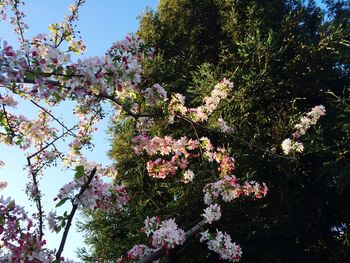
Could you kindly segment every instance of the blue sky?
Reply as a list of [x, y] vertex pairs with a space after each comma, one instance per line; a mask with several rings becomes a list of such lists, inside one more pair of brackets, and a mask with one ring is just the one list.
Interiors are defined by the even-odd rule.
[[[155, 9], [158, 2], [157, 0], [130, 0], [126, 1], [116, 0], [107, 0], [103, 1], [93, 0], [88, 0], [80, 10], [80, 19], [78, 23], [78, 28], [87, 47], [87, 51], [83, 56], [96, 56], [103, 55], [108, 48], [116, 41], [122, 39], [129, 32], [135, 32], [138, 27], [138, 22], [137, 17], [148, 7]], [[27, 174], [23, 169], [25, 166], [25, 158], [24, 154], [14, 147], [8, 147], [0, 144], [0, 160], [4, 160], [6, 164], [5, 168], [0, 170], [0, 181], [7, 180], [8, 186], [0, 195], [9, 196], [17, 200], [17, 203], [27, 208], [31, 213], [35, 211], [33, 204], [30, 203], [24, 193]], [[63, 21], [63, 17], [67, 12], [68, 6], [73, 2], [66, 0], [32, 0], [27, 2], [24, 11], [27, 16], [25, 20], [29, 27], [26, 36], [29, 38], [40, 33], [47, 33], [47, 29], [49, 24]], [[57, 194], [59, 187], [71, 180], [73, 172], [56, 169], [48, 169], [41, 181], [41, 186], [45, 195], [44, 194], [44, 201], [47, 213], [53, 208], [52, 201], [53, 197]], [[94, 141], [96, 146], [93, 152], [88, 154], [89, 159], [106, 164], [112, 163], [106, 156], [109, 146], [108, 137], [104, 132], [107, 127], [107, 119], [98, 126], [100, 131]], [[72, 232], [68, 239], [63, 255], [72, 259], [76, 259], [75, 251], [77, 247], [83, 247], [82, 236], [74, 231]], [[69, 113], [72, 108], [72, 103], [64, 103], [52, 111], [68, 124], [74, 121]], [[15, 46], [16, 37], [12, 32], [12, 26], [5, 22], [0, 22], [0, 37]], [[28, 103], [21, 103], [17, 109], [17, 113], [25, 113], [30, 118], [34, 118], [36, 114], [36, 109]], [[50, 248], [57, 248], [62, 235], [48, 234], [45, 237]]]

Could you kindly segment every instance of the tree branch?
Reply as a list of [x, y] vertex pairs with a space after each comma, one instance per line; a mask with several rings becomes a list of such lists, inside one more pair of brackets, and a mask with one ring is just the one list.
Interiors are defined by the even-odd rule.
[[[165, 252], [164, 249], [160, 249], [158, 250], [138, 261], [138, 263], [148, 263], [160, 258], [161, 257], [163, 256]], [[193, 236], [197, 233], [198, 233], [201, 228], [206, 222], [204, 219], [198, 223], [190, 229], [189, 230], [185, 232], [185, 242], [187, 241]]]
[[43, 231], [43, 211], [41, 201], [41, 196], [38, 185], [37, 176], [37, 172], [33, 171], [32, 169], [31, 158], [27, 158], [27, 160], [28, 166], [31, 172], [30, 173], [32, 177], [33, 181], [33, 184], [35, 188], [36, 194], [34, 198], [34, 203], [35, 201], [38, 211], [39, 230], [39, 240], [41, 241], [44, 234]]
[[116, 98], [110, 95], [103, 93], [98, 95], [99, 97], [107, 99], [113, 102], [122, 108], [127, 114], [128, 115], [136, 119], [143, 117], [153, 118], [154, 117], [159, 117], [163, 115], [164, 114], [156, 113], [152, 114], [144, 113], [134, 113], [119, 100]]
[[72, 131], [74, 127], [70, 129], [68, 128], [57, 118], [47, 110], [43, 107], [37, 103], [33, 100], [30, 100], [30, 102], [34, 104], [36, 106], [42, 110], [47, 114], [60, 125], [69, 132], [72, 136], [76, 137], [76, 136]]
[[211, 129], [199, 124], [184, 116], [180, 115], [176, 115], [178, 118], [183, 120], [189, 123], [194, 126], [200, 127], [201, 129], [209, 132], [227, 136], [232, 138], [250, 147], [250, 148], [254, 148], [267, 154], [272, 156], [285, 159], [290, 159], [288, 160], [295, 159], [295, 158], [273, 153], [257, 145], [251, 143], [247, 141], [232, 134], [219, 131]]
[[[78, 204], [74, 204], [74, 202], [70, 213], [68, 217], [67, 223], [64, 230], [60, 244], [59, 248], [56, 254], [56, 261], [59, 262], [60, 262], [61, 255], [63, 251], [66, 241], [72, 222], [73, 219], [77, 209], [78, 209]], [[81, 188], [79, 192], [74, 198], [73, 200], [75, 199], [79, 199], [79, 198], [85, 191], [89, 186], [95, 174], [96, 174], [97, 168], [95, 167], [90, 173], [90, 174], [87, 181], [85, 183]]]
[[65, 136], [66, 134], [70, 132], [77, 127], [75, 126], [70, 129], [66, 129], [68, 130], [62, 134], [58, 137], [57, 137], [52, 141], [51, 142], [46, 144], [46, 145], [36, 152], [27, 157], [28, 160], [29, 158], [29, 160], [37, 155], [46, 149], [51, 146], [54, 146], [54, 143]]

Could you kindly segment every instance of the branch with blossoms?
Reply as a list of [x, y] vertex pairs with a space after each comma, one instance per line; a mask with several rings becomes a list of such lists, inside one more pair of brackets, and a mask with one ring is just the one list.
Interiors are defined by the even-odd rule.
[[[60, 262], [58, 261], [61, 259], [61, 255], [63, 251], [68, 235], [72, 222], [74, 216], [78, 208], [78, 203], [74, 203], [74, 200], [73, 203], [71, 211], [67, 218], [67, 222], [62, 237], [58, 250], [56, 254], [56, 261]], [[93, 168], [84, 184], [80, 189], [79, 193], [73, 198], [78, 199], [79, 199], [90, 185], [91, 182], [96, 173], [97, 169]]]
[[225, 202], [230, 202], [241, 196], [253, 196], [258, 199], [264, 197], [267, 193], [267, 188], [265, 184], [260, 184], [256, 182], [246, 182], [243, 184], [239, 184], [235, 176], [225, 176], [223, 179], [207, 185], [204, 189], [204, 203], [208, 206], [202, 215], [203, 219], [186, 232], [177, 226], [174, 219], [170, 219], [161, 221], [159, 217], [147, 217], [144, 223], [142, 230], [146, 235], [152, 239], [151, 246], [141, 244], [137, 244], [127, 252], [127, 256], [120, 257], [117, 262], [136, 262], [145, 263], [152, 262], [168, 254], [168, 251], [178, 245], [182, 245], [196, 234], [202, 230], [201, 235], [200, 242], [207, 242], [208, 249], [213, 251], [219, 254], [221, 259], [228, 260], [232, 262], [236, 262], [240, 260], [242, 253], [240, 246], [231, 242], [231, 238], [228, 234], [217, 230], [216, 236], [202, 229], [208, 224], [210, 225], [214, 222], [220, 220], [222, 215], [219, 203], [220, 199]]
[[288, 138], [283, 141], [281, 145], [284, 154], [286, 155], [290, 155], [298, 153], [302, 153], [304, 150], [304, 146], [302, 142], [300, 140], [302, 136], [306, 134], [306, 131], [317, 123], [320, 118], [326, 114], [326, 111], [324, 106], [323, 105], [319, 105], [312, 108], [311, 111], [301, 118], [299, 123], [297, 123], [294, 127], [294, 131], [292, 135], [292, 138]]
[[[73, 25], [78, 19], [78, 10], [85, 1], [78, 0], [70, 8], [70, 12], [63, 22], [49, 26], [50, 33], [46, 35], [39, 35], [30, 40], [24, 39], [24, 32], [27, 26], [23, 23], [24, 14], [18, 10], [20, 1], [16, 0], [6, 0], [3, 5], [10, 7], [14, 15], [12, 21], [22, 44], [21, 48], [16, 50], [5, 41], [0, 44], [0, 84], [6, 91], [29, 101], [39, 109], [38, 120], [29, 120], [25, 116], [12, 114], [9, 110], [17, 105], [15, 98], [8, 94], [0, 93], [0, 128], [0, 142], [27, 150], [27, 166], [30, 176], [26, 193], [36, 204], [38, 211], [36, 225], [14, 201], [0, 198], [0, 218], [3, 223], [0, 228], [0, 238], [6, 248], [10, 253], [6, 255], [13, 262], [64, 262], [62, 255], [73, 219], [78, 209], [107, 211], [122, 209], [130, 200], [124, 184], [106, 183], [102, 178], [106, 176], [116, 177], [116, 170], [112, 167], [103, 168], [100, 164], [88, 161], [82, 154], [84, 148], [92, 148], [92, 136], [96, 129], [96, 125], [106, 114], [103, 108], [104, 103], [109, 102], [115, 110], [116, 117], [120, 119], [134, 118], [138, 134], [133, 139], [135, 155], [147, 155], [148, 161], [146, 167], [149, 176], [158, 180], [162, 180], [169, 177], [177, 177], [179, 183], [191, 183], [196, 181], [195, 172], [189, 169], [189, 162], [207, 162], [216, 168], [217, 176], [203, 188], [203, 202], [206, 207], [197, 224], [186, 232], [178, 226], [173, 218], [162, 220], [157, 217], [146, 218], [143, 231], [150, 240], [150, 245], [138, 244], [119, 260], [150, 262], [159, 258], [176, 246], [183, 244], [197, 233], [201, 232], [200, 242], [205, 242], [210, 250], [219, 254], [221, 259], [237, 262], [241, 258], [242, 252], [240, 246], [233, 242], [229, 235], [218, 230], [215, 235], [204, 228], [221, 219], [222, 213], [220, 203], [231, 202], [240, 196], [252, 196], [258, 199], [267, 195], [267, 185], [253, 181], [240, 182], [234, 175], [234, 159], [225, 147], [215, 147], [209, 137], [200, 137], [196, 129], [199, 128], [208, 133], [212, 132], [226, 134], [243, 143], [277, 157], [281, 156], [265, 150], [233, 135], [234, 131], [222, 118], [217, 119], [218, 131], [205, 127], [209, 117], [233, 91], [233, 83], [226, 79], [219, 82], [203, 100], [203, 104], [194, 108], [185, 107], [185, 97], [178, 93], [169, 95], [159, 84], [141, 90], [142, 61], [152, 58], [153, 52], [137, 35], [127, 35], [125, 39], [114, 44], [104, 56], [71, 61], [71, 52], [82, 53], [86, 49], [81, 39], [77, 40]], [[55, 210], [46, 214], [42, 206], [39, 179], [43, 174], [45, 168], [58, 161], [62, 161], [64, 166], [75, 169], [74, 179], [60, 188], [55, 199], [57, 208], [69, 201], [72, 205], [70, 213], [66, 212], [58, 216]], [[147, 132], [158, 117], [163, 117], [170, 125], [176, 121], [190, 123], [195, 130], [196, 139], [188, 138], [184, 136], [180, 138], [152, 136]], [[70, 129], [41, 104], [56, 105], [66, 100], [77, 102], [73, 113], [80, 121]], [[57, 251], [46, 249], [44, 239], [45, 219], [47, 219], [49, 230], [57, 233], [63, 230], [61, 242]], [[305, 117], [294, 133], [294, 138], [298, 138], [315, 122], [316, 116], [321, 117], [323, 111], [319, 108]], [[69, 140], [67, 153], [63, 155], [56, 143]], [[61, 50], [62, 42], [68, 42], [68, 51]], [[6, 15], [3, 9], [0, 14]]]

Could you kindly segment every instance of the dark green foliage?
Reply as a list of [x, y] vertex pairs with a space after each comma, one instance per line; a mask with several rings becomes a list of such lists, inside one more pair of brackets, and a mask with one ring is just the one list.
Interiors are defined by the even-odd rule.
[[[161, 0], [157, 11], [149, 11], [141, 19], [139, 34], [156, 50], [155, 60], [144, 63], [143, 88], [159, 82], [169, 93], [180, 92], [184, 94], [188, 105], [198, 106], [216, 83], [225, 77], [233, 81], [235, 86], [231, 94], [210, 117], [206, 127], [213, 131], [199, 127], [195, 128], [179, 120], [170, 125], [159, 117], [150, 134], [159, 136], [170, 135], [177, 138], [185, 135], [192, 138], [207, 136], [217, 145], [225, 145], [236, 158], [236, 177], [267, 183], [269, 187], [268, 196], [260, 201], [244, 198], [223, 206], [223, 219], [211, 226], [228, 232], [243, 248], [242, 262], [350, 262], [350, 100], [350, 5], [345, 1], [325, 1], [323, 10], [312, 1], [220, 0]], [[115, 159], [120, 175], [119, 179], [124, 181], [132, 198], [128, 210], [123, 213], [114, 215], [96, 214], [83, 226], [88, 232], [87, 243], [93, 246], [91, 257], [86, 262], [107, 258], [112, 261], [135, 244], [147, 241], [139, 230], [147, 216], [159, 215], [163, 218], [174, 218], [182, 228], [187, 229], [199, 221], [203, 209], [202, 192], [204, 184], [216, 180], [216, 167], [204, 162], [192, 162], [189, 167], [197, 174], [193, 184], [183, 185], [178, 175], [161, 181], [148, 177], [146, 170], [147, 156], [137, 156], [133, 153], [131, 139], [136, 134], [133, 119], [125, 123], [113, 123], [111, 156]], [[294, 159], [281, 158], [274, 154], [282, 154], [280, 143], [291, 134], [300, 117], [314, 106], [322, 104], [327, 108], [326, 116], [302, 138], [306, 150]], [[218, 256], [210, 252], [196, 238], [171, 252], [163, 261], [174, 262], [218, 262]], [[221, 117], [236, 130], [232, 136], [217, 133], [216, 120]]]

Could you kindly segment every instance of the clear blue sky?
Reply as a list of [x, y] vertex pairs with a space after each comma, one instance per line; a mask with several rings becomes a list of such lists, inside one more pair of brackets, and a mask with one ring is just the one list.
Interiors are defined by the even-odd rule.
[[[106, 0], [102, 1], [94, 0], [88, 0], [80, 10], [80, 20], [78, 23], [78, 28], [88, 49], [84, 56], [96, 56], [103, 55], [108, 48], [116, 41], [122, 39], [129, 32], [135, 32], [138, 27], [138, 22], [137, 17], [148, 7], [155, 9], [158, 2], [157, 0], [130, 0], [126, 1], [116, 0]], [[25, 165], [25, 156], [17, 149], [13, 147], [7, 147], [0, 144], [0, 160], [4, 160], [6, 164], [5, 168], [0, 170], [0, 181], [7, 180], [9, 185], [6, 190], [0, 193], [0, 195], [10, 196], [16, 199], [19, 204], [26, 207], [31, 212], [35, 211], [33, 205], [29, 203], [23, 191], [26, 183], [27, 174], [23, 169]], [[40, 33], [47, 33], [47, 29], [49, 24], [63, 21], [63, 17], [67, 12], [68, 6], [73, 2], [66, 0], [27, 0], [24, 11], [27, 16], [25, 20], [29, 26], [27, 36], [30, 37]], [[48, 169], [41, 183], [44, 194], [45, 207], [48, 213], [53, 207], [51, 201], [58, 191], [59, 187], [66, 183], [72, 179], [72, 172], [62, 171], [59, 169]], [[106, 164], [112, 162], [105, 156], [109, 148], [109, 143], [104, 132], [107, 126], [107, 120], [99, 126], [100, 132], [94, 142], [96, 146], [95, 150], [89, 155], [90, 159]], [[69, 237], [63, 255], [72, 259], [77, 259], [75, 253], [76, 248], [83, 246], [82, 237], [74, 231]], [[6, 22], [0, 22], [0, 36], [3, 40], [7, 40], [10, 44], [15, 45], [16, 37], [12, 32], [12, 27]], [[70, 117], [71, 104], [65, 103], [53, 111], [68, 123], [74, 122]], [[18, 113], [26, 113], [30, 118], [34, 118], [36, 113], [35, 109], [29, 104], [23, 104], [16, 109]], [[48, 234], [44, 237], [48, 240], [49, 247], [57, 248], [61, 235]]]

